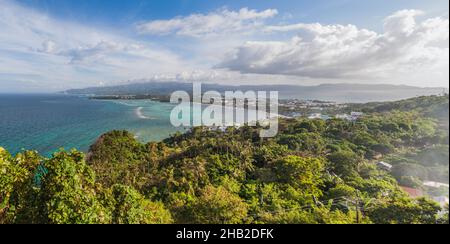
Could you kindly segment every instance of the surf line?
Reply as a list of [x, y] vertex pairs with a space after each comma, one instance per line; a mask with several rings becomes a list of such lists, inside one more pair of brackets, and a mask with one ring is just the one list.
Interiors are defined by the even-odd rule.
[[136, 116], [141, 119], [151, 119], [151, 118], [144, 115], [143, 112], [143, 107], [138, 107], [135, 111]]

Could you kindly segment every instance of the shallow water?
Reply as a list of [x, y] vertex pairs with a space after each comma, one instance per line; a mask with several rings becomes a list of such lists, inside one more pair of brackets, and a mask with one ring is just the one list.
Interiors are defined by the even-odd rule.
[[144, 142], [161, 140], [182, 129], [173, 127], [170, 122], [170, 113], [174, 105], [149, 101], [102, 101], [73, 96], [57, 95], [0, 95], [0, 146], [14, 154], [24, 149], [34, 149], [47, 156], [61, 148], [69, 149], [76, 148], [83, 151], [87, 151], [90, 145], [103, 133], [117, 129], [124, 129], [134, 133], [139, 140]]
[[[83, 97], [50, 94], [52, 95], [0, 95], [0, 146], [15, 154], [23, 150], [36, 150], [45, 156], [49, 156], [61, 148], [68, 150], [74, 148], [86, 152], [99, 136], [111, 130], [127, 130], [133, 133], [140, 142], [160, 141], [177, 132], [186, 132], [186, 127], [174, 127], [170, 120], [171, 112], [176, 105], [168, 103], [163, 103], [146, 100], [93, 100]], [[231, 119], [231, 125], [235, 122], [239, 124], [249, 120], [245, 109], [214, 107], [222, 110], [222, 120]], [[180, 105], [185, 110], [191, 110], [191, 117], [201, 118], [205, 109], [211, 106], [201, 105], [201, 110], [196, 110], [188, 105]], [[261, 113], [263, 117], [269, 116], [265, 113]]]

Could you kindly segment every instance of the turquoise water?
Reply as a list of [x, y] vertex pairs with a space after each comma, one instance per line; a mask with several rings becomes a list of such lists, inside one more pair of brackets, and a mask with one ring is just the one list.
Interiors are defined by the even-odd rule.
[[103, 133], [117, 129], [124, 129], [134, 133], [140, 142], [159, 141], [183, 129], [173, 127], [170, 123], [169, 116], [174, 105], [149, 101], [102, 101], [72, 96], [58, 95], [0, 95], [0, 146], [15, 154], [23, 149], [30, 150], [37, 150], [42, 154], [48, 156], [60, 148], [70, 149], [75, 148], [86, 152], [90, 146]]

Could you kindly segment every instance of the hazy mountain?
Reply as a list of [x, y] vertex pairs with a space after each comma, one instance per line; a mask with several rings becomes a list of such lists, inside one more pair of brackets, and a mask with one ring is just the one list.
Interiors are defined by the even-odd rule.
[[[315, 86], [276, 85], [260, 85], [232, 86], [213, 84], [202, 84], [203, 91], [215, 90], [220, 92], [240, 90], [245, 91], [251, 90], [260, 91], [279, 91], [281, 99], [285, 99], [289, 98], [326, 100], [329, 101], [358, 103], [380, 101], [392, 101], [427, 95], [437, 95], [449, 90], [442, 88], [423, 88], [408, 86], [380, 85], [346, 84], [326, 84]], [[144, 95], [148, 94], [155, 95], [167, 95], [175, 91], [184, 90], [182, 91], [192, 92], [192, 84], [188, 83], [168, 82], [152, 82], [150, 83], [139, 83], [115, 86], [103, 87], [94, 87], [82, 89], [76, 89], [65, 91], [69, 94], [80, 95]]]

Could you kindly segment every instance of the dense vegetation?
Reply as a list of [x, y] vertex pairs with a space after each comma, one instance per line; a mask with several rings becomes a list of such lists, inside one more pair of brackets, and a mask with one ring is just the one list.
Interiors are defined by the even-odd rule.
[[[434, 133], [441, 140], [431, 141], [425, 146], [415, 145], [408, 147], [401, 148], [383, 159], [394, 165], [393, 174], [399, 182], [406, 186], [415, 187], [422, 185], [422, 181], [435, 181], [449, 183], [449, 153], [448, 140], [449, 118], [449, 110], [448, 95], [445, 96], [431, 96], [414, 98], [396, 102], [357, 104], [351, 106], [346, 110], [360, 110], [369, 113], [384, 113], [394, 111], [414, 112], [423, 117], [431, 119], [428, 125], [422, 123], [421, 129], [428, 128], [430, 135]], [[438, 195], [442, 192], [433, 192]], [[424, 189], [429, 191], [432, 189]], [[448, 189], [446, 189], [447, 193], [448, 196]]]
[[354, 104], [348, 107], [347, 110], [360, 110], [364, 112], [371, 113], [375, 112], [380, 113], [394, 111], [414, 111], [418, 112], [426, 117], [434, 118], [441, 122], [443, 126], [449, 123], [449, 105], [448, 101], [449, 95], [443, 96], [426, 96], [413, 98], [395, 102], [384, 102], [361, 104]]
[[[384, 109], [364, 109], [368, 114], [356, 122], [334, 119], [329, 121], [301, 119], [280, 121], [280, 132], [276, 138], [266, 139], [259, 138], [259, 128], [243, 127], [239, 129], [229, 128], [227, 132], [211, 131], [206, 128], [198, 127], [185, 134], [178, 134], [158, 143], [141, 144], [127, 131], [114, 131], [101, 136], [86, 155], [76, 151], [67, 152], [62, 150], [49, 159], [43, 158], [35, 152], [29, 151], [13, 156], [0, 148], [0, 223], [225, 223], [229, 224], [248, 223], [309, 223], [313, 224], [362, 223], [408, 223], [425, 224], [448, 223], [448, 206], [444, 215], [437, 214], [442, 210], [438, 204], [425, 198], [412, 199], [402, 190], [394, 177], [401, 178], [406, 174], [394, 175], [376, 167], [375, 159], [385, 158], [398, 159], [397, 167], [405, 167], [400, 156], [415, 158], [407, 164], [425, 167], [427, 177], [436, 177], [448, 181], [448, 133], [442, 125], [442, 116], [435, 116], [429, 108], [438, 103], [448, 107], [448, 96], [434, 97], [431, 105], [422, 106], [423, 98], [406, 101], [416, 103], [415, 107], [402, 105], [405, 101]], [[446, 167], [447, 171], [434, 176], [428, 169], [435, 167]], [[440, 155], [433, 162], [427, 159]]]

